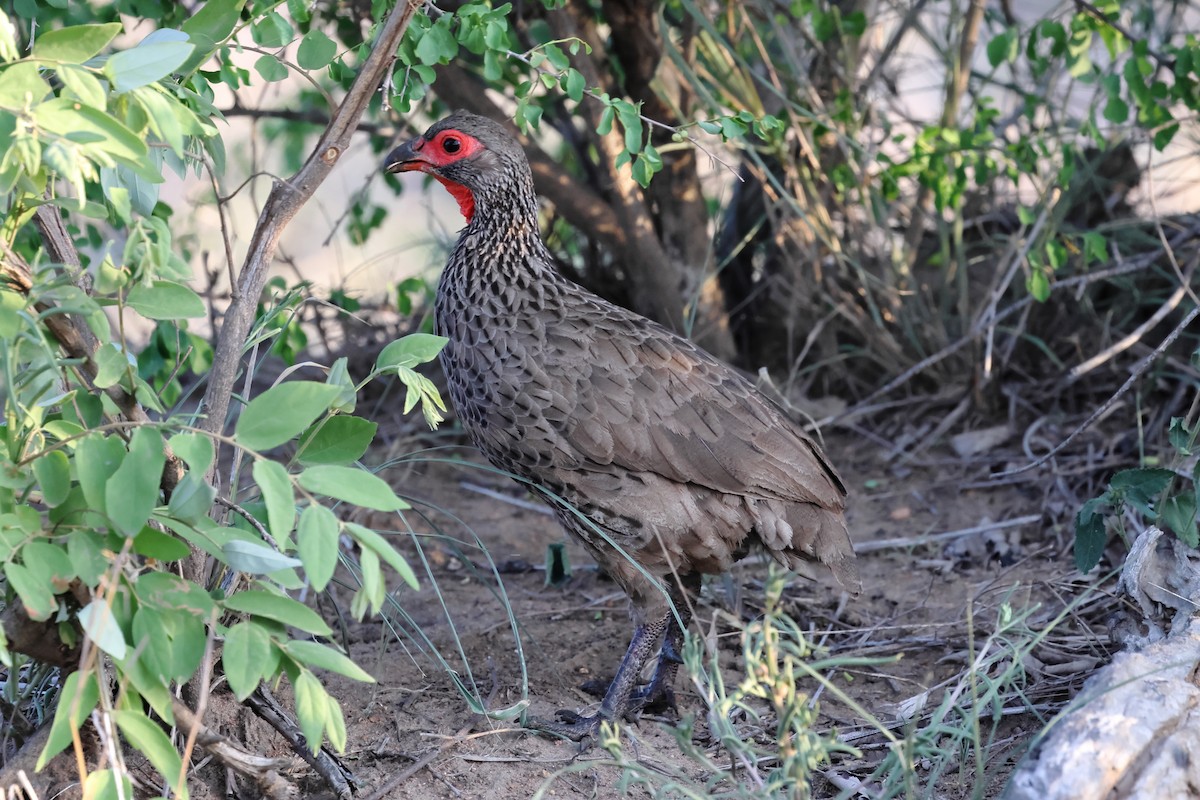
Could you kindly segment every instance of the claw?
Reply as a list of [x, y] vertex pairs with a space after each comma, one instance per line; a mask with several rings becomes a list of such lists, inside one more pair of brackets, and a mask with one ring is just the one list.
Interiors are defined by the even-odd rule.
[[556, 712], [557, 721], [531, 717], [526, 720], [524, 727], [537, 732], [559, 736], [581, 744], [581, 751], [589, 748], [598, 740], [600, 725], [604, 718], [599, 715], [582, 715], [570, 710], [564, 709]]

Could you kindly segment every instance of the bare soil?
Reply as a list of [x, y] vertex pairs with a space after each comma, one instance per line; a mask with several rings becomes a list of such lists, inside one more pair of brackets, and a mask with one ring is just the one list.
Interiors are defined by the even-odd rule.
[[[350, 745], [343, 759], [365, 798], [462, 798], [529, 797], [544, 786], [548, 797], [600, 798], [648, 796], [641, 788], [622, 795], [620, 771], [600, 747], [581, 754], [575, 744], [548, 739], [473, 713], [434, 652], [440, 653], [466, 689], [496, 711], [528, 698], [530, 714], [550, 717], [558, 708], [595, 708], [596, 698], [578, 688], [588, 680], [611, 677], [631, 634], [625, 598], [573, 542], [566, 542], [574, 577], [563, 586], [547, 586], [543, 570], [548, 545], [565, 539], [559, 526], [512, 482], [489, 471], [465, 448], [461, 464], [416, 461], [385, 473], [415, 505], [402, 520], [375, 516], [367, 524], [396, 533], [422, 583], [419, 591], [398, 587], [388, 625], [378, 619], [349, 623], [327, 602], [317, 606], [350, 643], [351, 655], [379, 681], [371, 686], [325, 676], [346, 715]], [[831, 580], [796, 580], [786, 593], [792, 613], [832, 654], [898, 657], [886, 665], [847, 671], [840, 681], [854, 700], [902, 738], [934, 707], [974, 657], [1005, 602], [1017, 610], [1039, 605], [1030, 622], [1035, 629], [1059, 613], [1077, 590], [1070, 566], [1069, 535], [1040, 521], [921, 544], [897, 544], [890, 541], [980, 527], [1040, 512], [1046, 497], [1038, 482], [989, 485], [984, 476], [996, 466], [930, 456], [922, 464], [889, 462], [876, 446], [839, 433], [826, 445], [852, 492], [848, 516], [865, 588], [861, 598], [848, 598]], [[1027, 698], [1042, 716], [1009, 706], [986, 765], [985, 797], [995, 795], [1032, 738], [1084, 678], [1107, 658], [1092, 614], [1077, 613], [1059, 626], [1030, 659]], [[720, 641], [727, 681], [738, 680], [739, 655], [722, 613], [750, 619], [758, 612], [763, 563], [745, 563], [732, 578], [707, 582], [693, 629]], [[820, 704], [823, 725], [854, 736], [863, 756], [829, 765], [832, 780], [865, 778], [887, 751], [887, 741], [855, 711], [826, 694]], [[628, 732], [626, 753], [651, 769], [698, 772], [683, 755], [665, 720], [644, 718]], [[915, 788], [915, 796], [970, 797], [977, 788], [968, 768]], [[705, 711], [684, 675], [676, 681], [681, 713], [703, 717]], [[282, 755], [288, 751], [281, 739], [262, 730], [261, 752]], [[835, 785], [817, 779], [818, 796], [836, 796]], [[314, 797], [325, 791], [314, 776], [305, 780]], [[333, 600], [348, 609], [350, 591]]]

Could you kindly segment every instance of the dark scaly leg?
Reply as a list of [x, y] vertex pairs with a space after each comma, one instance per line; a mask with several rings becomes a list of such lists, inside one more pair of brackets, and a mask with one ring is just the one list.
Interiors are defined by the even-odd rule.
[[584, 716], [569, 710], [561, 710], [557, 712], [558, 721], [528, 719], [525, 727], [563, 736], [575, 741], [596, 737], [602, 721], [615, 721], [624, 718], [630, 709], [631, 695], [642, 670], [662, 639], [672, 617], [667, 615], [643, 624], [636, 628], [631, 642], [614, 678], [595, 715]]
[[670, 597], [678, 616], [671, 612], [668, 617], [668, 625], [655, 671], [649, 684], [632, 692], [632, 710], [643, 710], [655, 713], [678, 712], [673, 685], [679, 666], [683, 663], [682, 654], [685, 631], [692, 619], [693, 613], [692, 599], [697, 595], [701, 582], [700, 575], [689, 575], [670, 583]]

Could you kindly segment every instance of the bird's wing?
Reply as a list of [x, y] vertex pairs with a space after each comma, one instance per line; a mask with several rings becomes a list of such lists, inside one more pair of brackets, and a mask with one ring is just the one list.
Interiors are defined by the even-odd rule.
[[561, 374], [560, 389], [574, 401], [575, 408], [562, 422], [560, 455], [578, 463], [562, 465], [571, 469], [610, 468], [652, 473], [684, 484], [695, 484], [721, 492], [814, 504], [829, 509], [842, 509], [846, 489], [813, 441], [737, 373], [683, 338], [616, 310], [597, 319], [593, 314], [586, 328], [549, 331], [551, 337], [563, 337], [550, 351], [573, 354], [569, 364], [546, 364], [547, 372]]

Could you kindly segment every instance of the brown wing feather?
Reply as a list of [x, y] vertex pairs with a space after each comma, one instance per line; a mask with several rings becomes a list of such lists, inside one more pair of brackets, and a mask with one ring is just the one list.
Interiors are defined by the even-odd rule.
[[[845, 488], [815, 443], [741, 376], [689, 342], [614, 306], [596, 304], [574, 323], [569, 320], [546, 333], [571, 340], [572, 348], [546, 348], [538, 374], [576, 407], [565, 415], [547, 471], [569, 496], [586, 499], [591, 517], [640, 553], [639, 560], [654, 572], [655, 550], [664, 552], [662, 571], [686, 563], [699, 572], [725, 571], [745, 548], [745, 537], [752, 531], [771, 554], [790, 568], [810, 559], [827, 563], [846, 588], [858, 590], [853, 551], [843, 519]], [[623, 564], [602, 551], [596, 555], [628, 588], [637, 583], [636, 575], [621, 576]], [[557, 359], [560, 352], [572, 352], [570, 359]]]
[[621, 318], [611, 315], [600, 324], [588, 326], [592, 345], [587, 367], [581, 375], [579, 362], [571, 365], [578, 402], [592, 412], [572, 417], [563, 431], [566, 441], [586, 461], [627, 470], [653, 473], [679, 483], [694, 484], [719, 492], [814, 504], [831, 510], [843, 508], [844, 486], [817, 446], [777, 409], [736, 373], [684, 339], [644, 323], [630, 331]]

